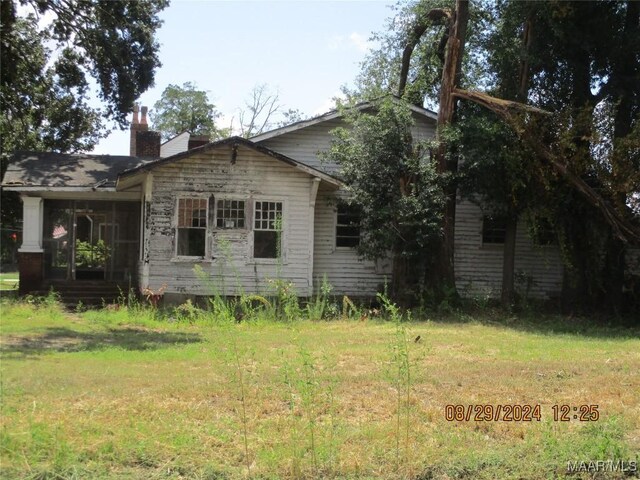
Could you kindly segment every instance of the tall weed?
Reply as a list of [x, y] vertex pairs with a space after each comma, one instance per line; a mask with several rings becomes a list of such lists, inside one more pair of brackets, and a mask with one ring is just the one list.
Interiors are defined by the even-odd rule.
[[[389, 377], [396, 393], [395, 440], [396, 468], [400, 471], [400, 464], [410, 465], [411, 403], [412, 381], [410, 353], [407, 327], [399, 307], [384, 294], [377, 294], [387, 318], [394, 323], [394, 333], [390, 341], [390, 366]], [[404, 442], [404, 458], [401, 464], [401, 440]]]

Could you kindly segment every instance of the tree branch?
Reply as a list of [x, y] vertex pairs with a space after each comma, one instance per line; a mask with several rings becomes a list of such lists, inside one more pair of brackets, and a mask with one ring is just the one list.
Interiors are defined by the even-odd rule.
[[552, 113], [522, 103], [495, 98], [483, 93], [454, 89], [453, 96], [475, 102], [492, 111], [513, 129], [520, 139], [533, 149], [537, 156], [546, 162], [564, 178], [577, 191], [593, 206], [599, 210], [618, 238], [624, 242], [640, 242], [640, 230], [620, 214], [616, 209], [581, 178], [569, 170], [562, 160], [550, 148], [543, 144], [535, 134], [523, 124], [519, 115], [523, 113], [530, 113], [548, 116]]

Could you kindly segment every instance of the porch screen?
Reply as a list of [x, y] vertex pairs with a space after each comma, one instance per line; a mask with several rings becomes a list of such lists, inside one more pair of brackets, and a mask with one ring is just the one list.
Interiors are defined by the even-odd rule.
[[177, 256], [191, 256], [204, 257], [205, 253], [207, 221], [207, 199], [187, 198], [180, 198], [178, 201], [178, 219], [177, 252]]

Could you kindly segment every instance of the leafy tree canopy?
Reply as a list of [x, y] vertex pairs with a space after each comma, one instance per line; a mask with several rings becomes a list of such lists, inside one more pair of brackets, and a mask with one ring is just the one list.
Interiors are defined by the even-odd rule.
[[325, 155], [325, 159], [339, 164], [341, 176], [352, 194], [348, 201], [361, 211], [361, 228], [363, 232], [358, 249], [363, 257], [371, 259], [386, 258], [390, 251], [394, 258], [393, 284], [395, 293], [407, 292], [409, 286], [417, 284], [433, 259], [429, 258], [430, 247], [440, 238], [444, 198], [442, 182], [428, 156], [428, 146], [414, 143], [411, 132], [413, 121], [410, 110], [405, 103], [386, 97], [377, 103], [373, 111], [360, 112], [345, 107], [343, 111], [349, 128], [333, 129], [334, 140], [330, 149]]
[[[15, 149], [41, 149], [61, 151], [73, 151], [90, 149], [104, 133], [104, 120], [113, 120], [122, 127], [135, 100], [154, 83], [154, 70], [161, 65], [157, 55], [159, 46], [154, 36], [160, 25], [159, 12], [169, 4], [167, 0], [106, 1], [92, 0], [20, 0], [20, 10], [16, 0], [1, 1], [1, 54], [3, 67], [0, 74], [0, 84], [2, 151], [3, 156]], [[92, 81], [96, 84], [103, 108], [90, 108], [88, 102]]]
[[[30, 150], [71, 152], [91, 150], [105, 134], [105, 123], [110, 120], [123, 127], [136, 98], [153, 85], [155, 69], [160, 66], [155, 35], [162, 23], [157, 14], [168, 5], [168, 0], [1, 0], [0, 5], [0, 161], [0, 177], [4, 174], [10, 153], [17, 150]], [[8, 245], [7, 233], [18, 229], [21, 207], [17, 194], [2, 191], [1, 236], [0, 243]], [[88, 105], [92, 88], [96, 88], [103, 107], [95, 108]]]
[[180, 86], [171, 84], [164, 90], [160, 99], [155, 103], [150, 115], [154, 129], [162, 134], [163, 138], [167, 139], [186, 131], [196, 135], [208, 135], [214, 138], [224, 137], [227, 132], [217, 129], [215, 122], [220, 115], [214, 104], [210, 102], [206, 91], [198, 90], [197, 85], [191, 82], [187, 82]]

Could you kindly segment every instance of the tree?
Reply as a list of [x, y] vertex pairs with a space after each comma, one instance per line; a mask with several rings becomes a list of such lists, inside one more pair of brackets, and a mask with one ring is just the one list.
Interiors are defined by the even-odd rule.
[[249, 98], [245, 103], [245, 107], [239, 110], [239, 119], [241, 136], [248, 138], [258, 135], [271, 128], [274, 116], [281, 110], [282, 106], [279, 102], [279, 94], [276, 92], [271, 92], [269, 88], [266, 84], [255, 85], [250, 93]]
[[[518, 89], [517, 84], [524, 76], [517, 71], [532, 71], [523, 81], [531, 83], [527, 95], [519, 95], [524, 100], [537, 104], [554, 113], [539, 119], [541, 111], [476, 92], [455, 92], [456, 96], [478, 102], [492, 111], [511, 128], [532, 152], [527, 163], [545, 187], [529, 202], [540, 214], [536, 216], [550, 222], [556, 232], [565, 265], [563, 300], [567, 308], [606, 308], [620, 312], [624, 284], [625, 242], [640, 242], [640, 229], [626, 203], [640, 190], [638, 119], [638, 88], [640, 62], [637, 53], [639, 36], [637, 4], [606, 2], [583, 4], [568, 3], [554, 4], [503, 2], [499, 9], [500, 25], [491, 35], [493, 48], [488, 56], [498, 80], [499, 95], [504, 96]], [[526, 49], [510, 48], [519, 29], [528, 39]], [[546, 35], [535, 35], [535, 31], [544, 31]], [[616, 119], [623, 119], [616, 128]]]
[[[105, 133], [105, 121], [112, 120], [122, 127], [135, 99], [153, 84], [155, 70], [160, 64], [157, 54], [159, 46], [154, 36], [161, 24], [158, 13], [169, 4], [166, 0], [116, 1], [80, 0], [20, 0], [23, 10], [32, 9], [30, 14], [18, 15], [16, 0], [5, 0], [0, 3], [0, 55], [2, 66], [0, 70], [0, 174], [4, 174], [10, 153], [17, 150], [49, 150], [63, 152], [89, 151]], [[17, 195], [2, 191], [2, 228], [16, 228], [21, 209]], [[91, 80], [95, 81], [104, 108], [89, 107]], [[39, 21], [46, 13], [48, 23]]]
[[215, 122], [220, 115], [215, 106], [210, 102], [206, 91], [198, 90], [196, 84], [187, 81], [182, 86], [174, 85], [169, 85], [163, 92], [160, 99], [155, 103], [150, 115], [154, 129], [162, 134], [163, 139], [167, 139], [186, 131], [196, 135], [207, 135], [213, 138], [223, 138], [225, 133], [217, 128]]
[[343, 109], [348, 128], [338, 128], [333, 131], [334, 141], [325, 158], [340, 165], [340, 175], [351, 194], [349, 202], [361, 212], [361, 236], [358, 251], [363, 257], [371, 259], [386, 258], [390, 251], [393, 258], [392, 293], [403, 303], [414, 301], [425, 279], [425, 275], [434, 265], [437, 259], [429, 253], [440, 240], [440, 225], [445, 200], [442, 188], [442, 177], [436, 174], [435, 167], [428, 157], [428, 146], [413, 143], [411, 134], [412, 116], [407, 105], [387, 97], [377, 102], [373, 112], [359, 112], [354, 109]]
[[[16, 14], [16, 1], [2, 1], [1, 30], [1, 52], [3, 67], [0, 76], [0, 95], [3, 121], [2, 128], [2, 153], [18, 148], [43, 148], [64, 151], [86, 150], [96, 143], [102, 128], [101, 118], [115, 120], [119, 126], [125, 126], [126, 118], [136, 98], [153, 84], [155, 70], [160, 64], [157, 54], [159, 46], [154, 36], [161, 24], [158, 13], [169, 4], [166, 0], [148, 0], [138, 1], [24, 0], [22, 4], [34, 11], [23, 18]], [[88, 109], [89, 77], [96, 82], [99, 96], [104, 105], [103, 109]], [[40, 26], [39, 15], [50, 14], [52, 19], [46, 26]]]
[[293, 109], [291, 108], [286, 111], [282, 112], [282, 119], [277, 123], [277, 127], [282, 127], [305, 120], [306, 116], [298, 109]]
[[[493, 175], [475, 176], [491, 182], [474, 187], [484, 194], [484, 203], [500, 203], [511, 218], [511, 239], [515, 239], [515, 218], [537, 203], [530, 216], [552, 222], [564, 256], [568, 283], [579, 293], [576, 304], [615, 303], [620, 296], [624, 269], [624, 242], [639, 241], [638, 219], [632, 217], [629, 205], [640, 196], [638, 113], [640, 109], [639, 6], [636, 2], [523, 2], [473, 3], [469, 13], [468, 53], [448, 62], [447, 53], [455, 40], [464, 45], [459, 13], [466, 2], [441, 2], [425, 0], [400, 8], [389, 33], [377, 36], [383, 46], [366, 60], [355, 95], [371, 96], [394, 87], [410, 101], [435, 104], [434, 98], [440, 94], [440, 112], [439, 133], [443, 141], [437, 153], [440, 172], [455, 173], [456, 157], [462, 152], [470, 158], [489, 155], [488, 149], [503, 145], [510, 154], [497, 156], [504, 162], [498, 171], [492, 162], [484, 162]], [[476, 107], [465, 107], [468, 124], [489, 133], [498, 143], [473, 145], [466, 144], [473, 135], [456, 137], [441, 127], [453, 119], [451, 104], [458, 98], [473, 102], [496, 114], [493, 120]], [[450, 229], [455, 218], [454, 205], [450, 200], [445, 217], [445, 246], [453, 237]], [[505, 251], [504, 287], [513, 281], [513, 264]], [[506, 179], [495, 171], [509, 172]], [[489, 20], [492, 28], [480, 28]], [[448, 183], [449, 199], [454, 183]], [[439, 272], [442, 282], [449, 278]]]
[[[443, 132], [454, 120], [456, 101], [453, 90], [461, 85], [461, 66], [463, 61], [469, 14], [469, 5], [467, 0], [456, 0], [454, 8], [444, 8], [432, 1], [421, 2], [411, 9], [411, 15], [396, 46], [401, 48], [400, 65], [398, 73], [397, 94], [408, 101], [422, 106], [426, 95], [434, 84], [436, 76], [440, 78], [439, 91], [439, 109], [437, 125], [437, 135], [438, 145], [435, 151], [435, 162], [437, 170], [448, 182], [442, 183], [447, 200], [442, 221], [442, 236], [438, 248], [439, 252], [437, 264], [429, 270], [428, 283], [432, 289], [455, 288], [454, 267], [454, 231], [457, 187], [455, 177], [458, 168], [457, 155], [453, 148], [445, 143]], [[409, 79], [413, 54], [424, 35], [434, 31], [440, 36], [437, 52], [419, 56], [422, 61], [414, 71], [414, 79]], [[434, 74], [433, 62], [434, 56], [440, 60]], [[432, 72], [425, 76], [424, 72]]]

